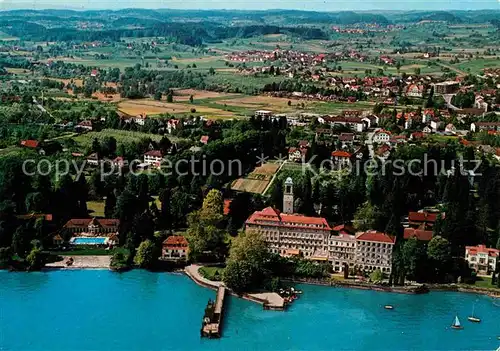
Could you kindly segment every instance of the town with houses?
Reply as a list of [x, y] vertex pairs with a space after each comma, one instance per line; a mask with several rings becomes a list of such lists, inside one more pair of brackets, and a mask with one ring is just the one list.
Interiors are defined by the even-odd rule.
[[[288, 31], [305, 38], [296, 41], [280, 34], [257, 35], [258, 41], [243, 37], [202, 45], [188, 35], [174, 43], [161, 36], [118, 41], [108, 38], [66, 41], [0, 41], [1, 106], [6, 121], [0, 124], [0, 159], [11, 174], [26, 174], [26, 161], [40, 170], [39, 163], [67, 161], [78, 168], [62, 176], [50, 172], [6, 184], [2, 199], [6, 208], [12, 208], [11, 228], [0, 247], [7, 247], [3, 265], [27, 269], [78, 266], [83, 258], [96, 252], [110, 259], [103, 265], [119, 271], [134, 268], [177, 269], [204, 261], [220, 264], [225, 271], [216, 273], [233, 290], [251, 288], [230, 278], [231, 269], [237, 270], [231, 247], [255, 235], [265, 244], [267, 254], [295, 266], [302, 279], [337, 279], [357, 283], [395, 285], [465, 281], [487, 279], [495, 286], [499, 267], [499, 242], [498, 203], [493, 195], [498, 189], [498, 169], [500, 162], [500, 74], [497, 49], [471, 39], [466, 45], [483, 47], [467, 51], [436, 44], [406, 43], [396, 36], [435, 28], [431, 41], [441, 40], [440, 31], [461, 31], [446, 22], [422, 20], [415, 23], [332, 25], [325, 36], [319, 27], [303, 34], [299, 26]], [[384, 174], [353, 173], [362, 162], [386, 166], [401, 156], [407, 164], [427, 153], [443, 163], [442, 173], [398, 180]], [[445, 245], [447, 272], [439, 272], [437, 258], [410, 264], [405, 252], [418, 247], [431, 257], [434, 246]], [[101, 31], [103, 27], [89, 20], [71, 24], [71, 31]], [[218, 173], [205, 162], [224, 164], [239, 161], [238, 173], [232, 168]], [[476, 27], [485, 34], [495, 35], [495, 23]], [[264, 275], [277, 267], [259, 270], [258, 284], [271, 278]], [[454, 163], [460, 159], [482, 163], [479, 167]], [[461, 225], [473, 230], [467, 238], [460, 234]], [[31, 251], [36, 259], [31, 265], [26, 260]], [[82, 65], [78, 56], [94, 64]], [[450, 262], [464, 268], [458, 273]], [[174, 173], [164, 171], [175, 164]], [[192, 159], [201, 163], [190, 168]]]
[[[385, 348], [390, 351], [405, 349], [491, 349], [499, 339], [497, 318], [500, 294], [500, 20], [498, 10], [397, 11], [403, 3], [388, 11], [360, 11], [123, 9], [115, 10], [9, 10], [14, 4], [8, 3], [0, 19], [0, 273], [2, 277], [0, 312], [2, 349], [198, 349], [208, 347], [200, 338], [223, 338], [215, 347], [231, 349], [307, 350]], [[286, 320], [266, 317], [269, 312], [289, 310]], [[144, 320], [154, 308], [156, 324]], [[336, 331], [320, 336], [322, 324]], [[111, 324], [124, 335], [114, 336], [108, 331]], [[240, 319], [225, 323], [232, 313]], [[391, 336], [381, 347], [379, 337]]]

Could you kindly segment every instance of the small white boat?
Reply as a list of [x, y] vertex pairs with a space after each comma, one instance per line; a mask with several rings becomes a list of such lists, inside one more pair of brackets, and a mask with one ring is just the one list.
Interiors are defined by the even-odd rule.
[[458, 317], [458, 315], [456, 315], [455, 319], [452, 325], [451, 326], [452, 329], [456, 329], [459, 330], [464, 328], [461, 325], [460, 321]]
[[391, 305], [385, 305], [384, 308], [388, 310], [392, 310], [395, 308]]
[[473, 308], [471, 316], [468, 317], [468, 319], [470, 322], [479, 323], [481, 322], [481, 319], [479, 318], [474, 316], [475, 307], [475, 303], [473, 306]]

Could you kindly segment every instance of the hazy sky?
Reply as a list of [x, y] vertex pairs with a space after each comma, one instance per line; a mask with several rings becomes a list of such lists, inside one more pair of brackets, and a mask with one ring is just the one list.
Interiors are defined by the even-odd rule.
[[486, 9], [500, 9], [500, 0], [349, 0], [230, 0], [68, 0], [0, 0], [0, 9], [24, 8], [37, 9], [49, 8], [94, 9], [142, 8], [202, 9], [288, 9], [317, 10], [321, 11], [362, 10], [435, 10], [458, 9], [463, 10]]

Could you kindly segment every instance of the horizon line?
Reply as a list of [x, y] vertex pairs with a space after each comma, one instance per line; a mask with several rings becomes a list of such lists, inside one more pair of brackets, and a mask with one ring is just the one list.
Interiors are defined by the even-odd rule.
[[[445, 12], [449, 11], [472, 12], [476, 12], [489, 10], [500, 11], [500, 6], [496, 7], [476, 9], [447, 8], [430, 10], [422, 9], [408, 10], [396, 9], [392, 10], [386, 9], [367, 9], [363, 10], [351, 9], [327, 10], [288, 8], [251, 9], [231, 8], [182, 8], [160, 7], [134, 7], [112, 8], [91, 8], [69, 7], [49, 7], [33, 8], [21, 6], [22, 7], [14, 7], [5, 9], [1, 7], [3, 1], [0, 0], [0, 12], [16, 11], [20, 11], [24, 10], [29, 11], [39, 11], [62, 10], [79, 12], [92, 11], [109, 11], [113, 12], [127, 10], [150, 10], [154, 11], [161, 10], [188, 11], [206, 11], [251, 12], [293, 11], [302, 12], [334, 13], [347, 12], [372, 12], [393, 13], [397, 12], [401, 13], [424, 12]], [[46, 5], [49, 6], [56, 6], [54, 5]]]

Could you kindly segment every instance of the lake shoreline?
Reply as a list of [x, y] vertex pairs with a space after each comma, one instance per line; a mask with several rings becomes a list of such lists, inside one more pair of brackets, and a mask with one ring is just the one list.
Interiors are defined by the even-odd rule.
[[[405, 286], [401, 287], [395, 286], [383, 286], [368, 283], [305, 279], [297, 278], [282, 278], [282, 281], [297, 284], [303, 284], [330, 287], [345, 288], [403, 294], [408, 294], [415, 295], [428, 293], [432, 291], [443, 291], [485, 295], [496, 299], [500, 299], [500, 289], [479, 287], [453, 284], [424, 284], [416, 286]], [[112, 269], [109, 265], [111, 256], [73, 256], [74, 262], [70, 267], [64, 264], [68, 257], [63, 260], [46, 265], [41, 271], [44, 272], [63, 270], [77, 271], [75, 270], [109, 270], [120, 274], [134, 269], [118, 270]], [[197, 284], [203, 287], [216, 290], [219, 282], [213, 282], [206, 279], [201, 279], [195, 278], [193, 274], [187, 273], [186, 269], [180, 269], [176, 272], [181, 272], [186, 275]], [[232, 295], [263, 305], [266, 304], [264, 300], [244, 294], [241, 295], [231, 292]], [[172, 273], [171, 270], [166, 273]]]

